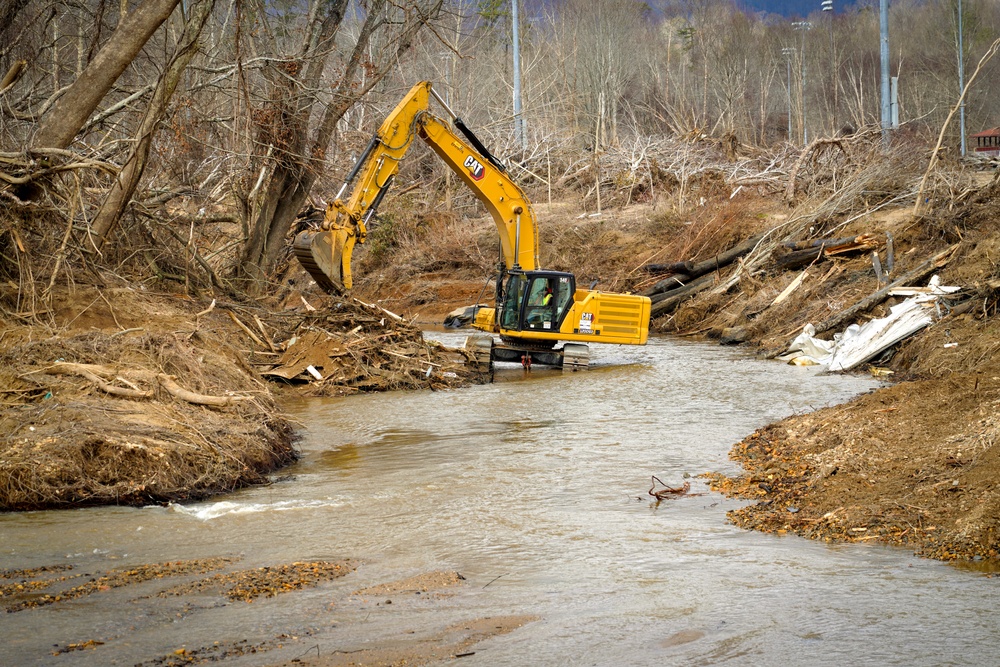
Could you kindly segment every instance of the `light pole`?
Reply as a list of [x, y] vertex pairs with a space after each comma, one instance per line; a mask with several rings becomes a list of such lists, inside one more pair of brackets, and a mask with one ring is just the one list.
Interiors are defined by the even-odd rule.
[[806, 32], [811, 29], [813, 24], [807, 21], [792, 22], [793, 28], [801, 33], [801, 48], [800, 52], [801, 62], [801, 79], [800, 83], [801, 89], [801, 106], [803, 141], [803, 145], [808, 144], [808, 136], [806, 118], [806, 75], [807, 69], [806, 65], [805, 36]]
[[888, 20], [889, 0], [880, 0], [880, 49], [881, 71], [881, 122], [883, 145], [888, 146], [891, 121], [890, 82], [890, 64], [888, 26]]
[[788, 139], [789, 143], [793, 143], [792, 126], [792, 108], [791, 85], [791, 62], [796, 50], [791, 47], [786, 47], [782, 49], [782, 53], [786, 60], [787, 76], [787, 98], [788, 120]]
[[830, 47], [831, 69], [830, 78], [833, 91], [833, 100], [831, 112], [832, 129], [832, 133], [836, 135], [837, 125], [837, 104], [838, 100], [837, 89], [837, 63], [834, 40], [833, 24], [834, 12], [834, 0], [822, 0], [821, 7], [823, 12], [829, 12], [829, 25]]
[[512, 32], [513, 50], [513, 100], [516, 141], [523, 152], [527, 151], [527, 140], [521, 106], [521, 79], [519, 45], [519, 31], [518, 0], [511, 0], [513, 28]]

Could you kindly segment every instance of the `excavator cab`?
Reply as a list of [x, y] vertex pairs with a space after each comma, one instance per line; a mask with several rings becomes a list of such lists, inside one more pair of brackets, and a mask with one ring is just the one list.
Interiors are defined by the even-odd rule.
[[511, 271], [508, 276], [504, 292], [500, 326], [506, 332], [521, 331], [539, 331], [558, 332], [571, 306], [575, 289], [575, 277], [571, 273], [548, 271], [533, 271], [519, 272]]

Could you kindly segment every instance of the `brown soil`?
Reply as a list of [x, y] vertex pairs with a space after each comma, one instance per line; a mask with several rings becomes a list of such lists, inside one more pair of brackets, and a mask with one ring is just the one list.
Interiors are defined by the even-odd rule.
[[902, 382], [855, 399], [849, 404], [793, 417], [755, 432], [734, 447], [732, 457], [741, 463], [746, 473], [738, 478], [713, 477], [713, 487], [730, 494], [757, 502], [729, 513], [736, 525], [768, 532], [792, 532], [814, 540], [869, 541], [908, 546], [925, 555], [941, 559], [996, 559], [1000, 553], [1000, 493], [996, 481], [1000, 453], [995, 446], [1000, 429], [996, 406], [1000, 403], [1000, 377], [990, 374], [953, 374], [941, 379]]

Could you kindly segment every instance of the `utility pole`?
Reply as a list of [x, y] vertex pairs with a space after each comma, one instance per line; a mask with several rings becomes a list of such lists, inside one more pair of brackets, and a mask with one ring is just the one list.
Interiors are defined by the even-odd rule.
[[805, 36], [807, 31], [811, 29], [813, 24], [807, 21], [792, 22], [793, 28], [801, 32], [801, 48], [800, 52], [801, 62], [801, 79], [800, 83], [801, 91], [801, 107], [803, 140], [803, 145], [808, 144], [808, 136], [806, 116], [806, 95], [807, 87], [806, 83], [807, 79], [806, 75], [807, 71], [805, 45]]
[[889, 0], [880, 0], [880, 48], [881, 70], [881, 122], [883, 145], [887, 146], [889, 142], [889, 131], [891, 124], [890, 81], [890, 65], [888, 28]]
[[513, 28], [512, 32], [513, 50], [513, 103], [515, 127], [515, 138], [523, 153], [527, 151], [527, 140], [522, 112], [520, 59], [519, 46], [519, 29], [518, 0], [511, 0]]
[[786, 61], [787, 77], [787, 99], [788, 121], [788, 139], [789, 143], [793, 144], [792, 112], [792, 104], [791, 87], [792, 83], [791, 74], [791, 62], [796, 50], [791, 47], [786, 47], [782, 49], [782, 53]]
[[[958, 0], [958, 64], [959, 88], [960, 96], [965, 87], [964, 80], [964, 58], [963, 35], [963, 23], [962, 0]], [[966, 145], [965, 98], [961, 100], [960, 111], [961, 156], [966, 156], [967, 147]]]
[[837, 63], [834, 39], [833, 21], [834, 19], [834, 0], [822, 0], [821, 4], [822, 12], [829, 12], [830, 60], [830, 78], [832, 90], [832, 99], [831, 120], [832, 134], [835, 135], [837, 131], [837, 104], [838, 100], [837, 87]]

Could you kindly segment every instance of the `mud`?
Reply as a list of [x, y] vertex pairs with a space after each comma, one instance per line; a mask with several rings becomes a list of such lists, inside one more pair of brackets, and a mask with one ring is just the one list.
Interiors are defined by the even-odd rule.
[[[423, 665], [475, 654], [475, 645], [491, 637], [511, 632], [537, 618], [522, 614], [471, 619], [429, 631], [411, 632], [392, 640], [379, 642], [375, 649], [362, 640], [357, 648], [347, 647], [331, 651], [329, 634], [334, 627], [341, 632], [366, 622], [371, 606], [390, 607], [394, 601], [384, 596], [396, 596], [396, 607], [406, 606], [402, 597], [418, 597], [423, 604], [442, 599], [445, 591], [462, 587], [466, 578], [455, 572], [428, 572], [401, 580], [384, 582], [357, 590], [339, 601], [335, 593], [326, 613], [336, 612], [335, 624], [319, 615], [309, 618], [312, 625], [270, 635], [262, 633], [252, 638], [195, 646], [183, 645], [165, 654], [148, 656], [135, 664], [145, 667], [168, 667], [214, 663], [246, 655], [276, 654], [260, 664], [333, 666], [350, 665]], [[303, 589], [320, 587], [353, 574], [359, 563], [347, 560], [282, 563], [250, 569], [236, 569], [239, 559], [220, 557], [178, 562], [154, 563], [101, 572], [69, 574], [52, 578], [46, 576], [72, 570], [67, 566], [56, 565], [3, 573], [0, 602], [7, 613], [57, 606], [87, 596], [96, 596], [95, 605], [117, 604], [103, 599], [114, 589], [126, 592], [146, 584], [186, 578], [190, 580], [130, 599], [129, 605], [148, 609], [145, 613], [151, 619], [158, 615], [149, 602], [156, 599], [178, 599], [181, 604], [176, 616], [188, 616], [221, 606], [250, 604], [262, 598], [299, 594]], [[49, 654], [55, 656], [83, 651], [98, 652], [113, 660], [116, 651], [129, 646], [128, 634], [98, 633], [91, 637], [53, 646]], [[78, 578], [88, 579], [83, 585], [58, 588]], [[210, 577], [190, 579], [216, 570]], [[41, 589], [52, 589], [50, 593], [39, 595]], [[164, 617], [168, 624], [175, 614]]]

